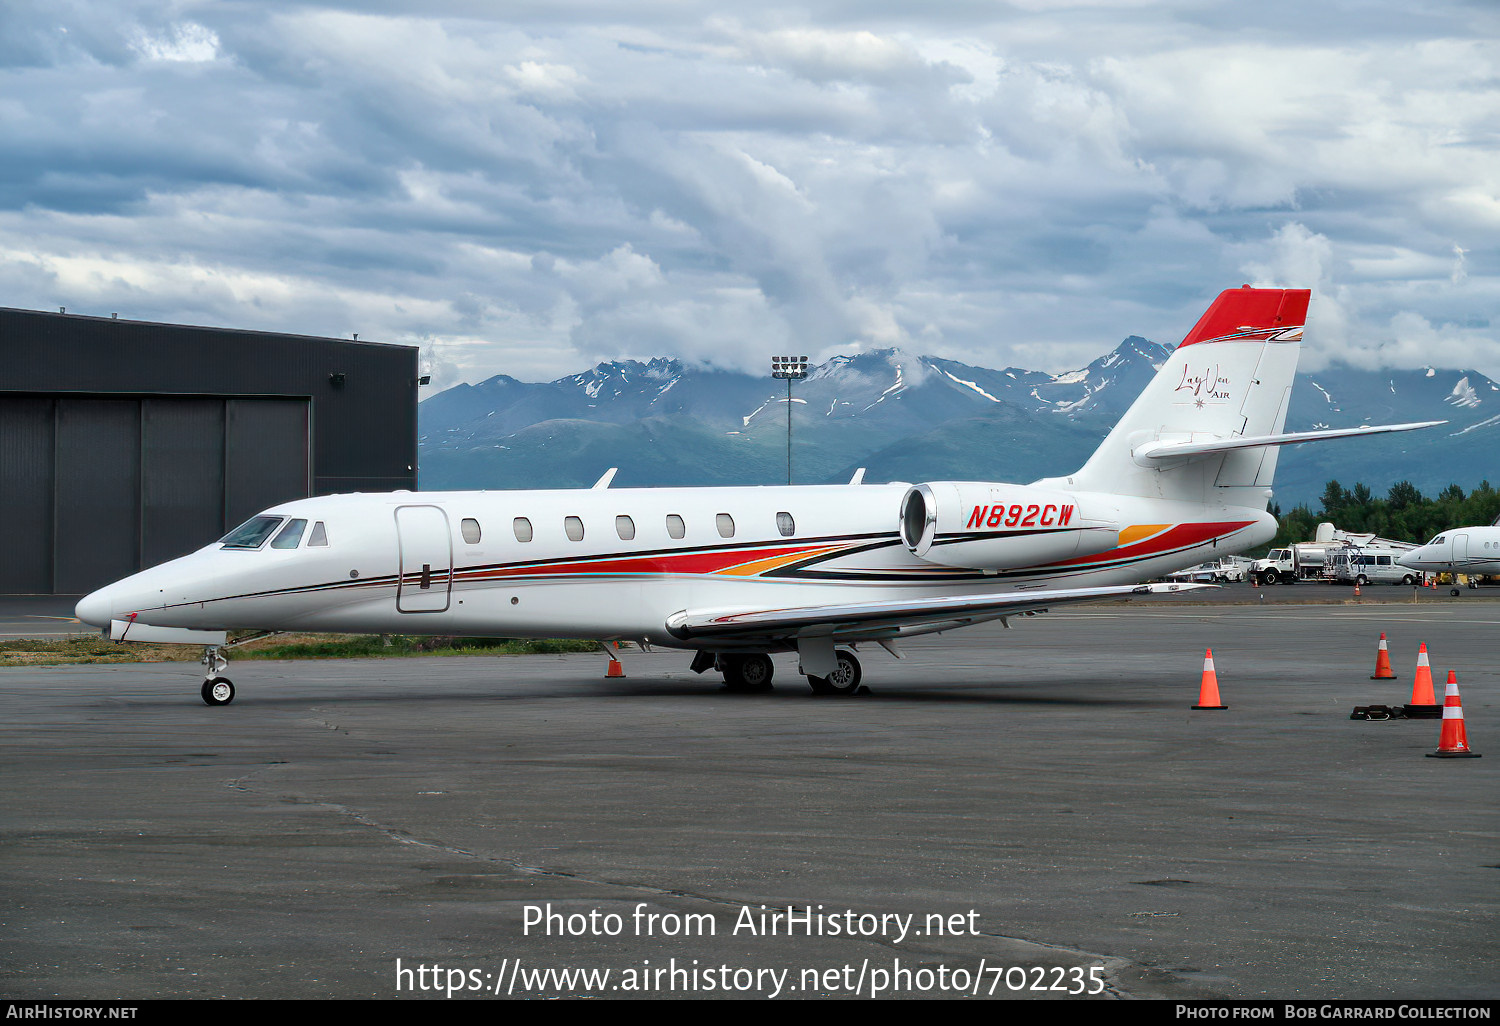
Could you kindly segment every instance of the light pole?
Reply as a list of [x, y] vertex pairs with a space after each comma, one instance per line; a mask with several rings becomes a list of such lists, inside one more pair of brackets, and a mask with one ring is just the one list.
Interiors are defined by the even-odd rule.
[[772, 378], [785, 378], [787, 383], [787, 482], [789, 486], [792, 482], [792, 381], [799, 379], [805, 379], [808, 375], [806, 356], [772, 356]]

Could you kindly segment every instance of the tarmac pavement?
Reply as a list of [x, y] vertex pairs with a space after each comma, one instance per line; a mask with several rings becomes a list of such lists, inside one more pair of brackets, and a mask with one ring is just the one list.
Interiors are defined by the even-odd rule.
[[[1007, 997], [1472, 998], [1500, 996], [1500, 822], [1497, 801], [1500, 604], [1472, 598], [1407, 603], [1260, 606], [1147, 603], [1073, 610], [908, 642], [902, 662], [871, 645], [861, 649], [867, 696], [816, 698], [783, 655], [774, 692], [740, 696], [688, 671], [684, 652], [622, 653], [627, 678], [606, 681], [602, 655], [231, 663], [239, 697], [227, 708], [202, 705], [194, 664], [0, 668], [0, 997], [22, 998], [494, 996], [779, 996]], [[1434, 760], [1438, 720], [1350, 721], [1353, 705], [1407, 702], [1418, 642], [1426, 641], [1438, 682], [1457, 669], [1474, 760]], [[1212, 647], [1225, 711], [1195, 711], [1204, 650]], [[1386, 632], [1399, 681], [1370, 682], [1379, 632]], [[557, 977], [557, 970], [609, 971], [609, 977]]]

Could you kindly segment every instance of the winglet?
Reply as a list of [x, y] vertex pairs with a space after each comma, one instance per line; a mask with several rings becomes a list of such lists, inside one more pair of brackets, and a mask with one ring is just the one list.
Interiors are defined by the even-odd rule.
[[856, 470], [850, 480], [848, 485], [859, 485], [863, 483], [866, 468], [862, 467]]
[[608, 488], [617, 472], [618, 468], [612, 467], [605, 472], [592, 487], [592, 490], [603, 490]]

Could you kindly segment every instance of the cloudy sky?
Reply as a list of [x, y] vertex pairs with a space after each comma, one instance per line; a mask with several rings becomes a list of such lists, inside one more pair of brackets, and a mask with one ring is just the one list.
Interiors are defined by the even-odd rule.
[[1500, 5], [1491, 0], [1272, 2], [1057, 0], [729, 4], [705, 0], [373, 0], [367, 3], [0, 0], [0, 305], [422, 344], [436, 387], [501, 373], [536, 381], [578, 371], [603, 358], [665, 356], [761, 372], [773, 353], [829, 354], [892, 346], [987, 365], [1062, 370], [1082, 365], [1133, 332], [1175, 343], [1218, 290], [1248, 282], [1315, 289], [1305, 366], [1336, 357], [1366, 365], [1475, 367], [1500, 377]]

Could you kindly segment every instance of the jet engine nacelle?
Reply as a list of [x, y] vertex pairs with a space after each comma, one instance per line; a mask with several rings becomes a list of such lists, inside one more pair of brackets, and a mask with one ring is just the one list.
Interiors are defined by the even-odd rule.
[[[1010, 569], [1041, 564], [1108, 551], [1118, 545], [1119, 525], [1114, 508], [1089, 508], [1073, 494], [1033, 487], [975, 482], [938, 482], [915, 485], [903, 497], [900, 521], [901, 537], [912, 553], [924, 560], [946, 566], [985, 569]], [[1100, 506], [1098, 496], [1089, 500]]]

